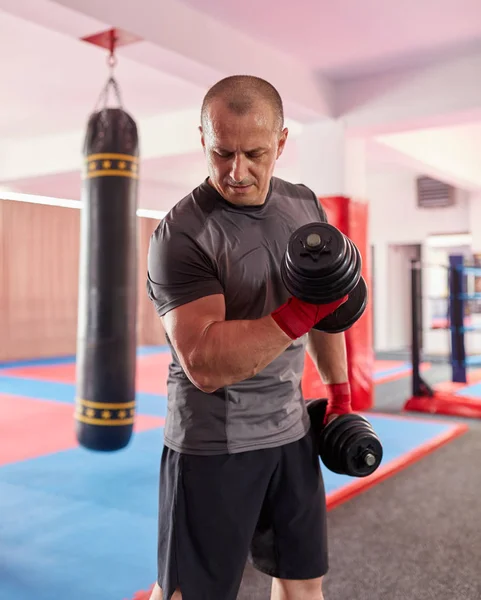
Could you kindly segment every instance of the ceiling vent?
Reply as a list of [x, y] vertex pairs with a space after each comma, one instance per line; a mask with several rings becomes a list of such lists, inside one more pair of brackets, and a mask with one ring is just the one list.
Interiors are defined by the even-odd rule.
[[422, 176], [417, 178], [417, 205], [422, 208], [440, 208], [452, 206], [455, 204], [456, 188], [450, 185], [429, 177]]

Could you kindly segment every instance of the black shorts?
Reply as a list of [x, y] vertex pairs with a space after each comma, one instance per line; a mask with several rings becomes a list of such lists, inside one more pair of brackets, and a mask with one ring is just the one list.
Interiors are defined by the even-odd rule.
[[158, 560], [158, 582], [164, 593], [164, 600], [169, 600], [176, 588], [180, 588], [183, 600], [236, 600], [247, 558], [259, 570], [273, 577], [285, 579], [309, 579], [323, 576], [328, 569], [325, 491], [317, 453], [310, 433], [301, 440], [280, 447], [228, 455], [204, 456], [181, 454], [165, 447], [162, 455], [160, 479]]

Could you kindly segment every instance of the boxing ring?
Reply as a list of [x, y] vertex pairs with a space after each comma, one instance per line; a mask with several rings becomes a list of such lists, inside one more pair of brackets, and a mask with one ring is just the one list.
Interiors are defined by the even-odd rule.
[[[473, 264], [466, 264], [462, 255], [453, 255], [449, 257], [449, 265], [441, 267], [423, 264], [419, 261], [413, 261], [411, 268], [411, 300], [412, 328], [411, 361], [413, 366], [411, 397], [406, 401], [405, 410], [472, 418], [481, 418], [481, 347], [478, 339], [470, 337], [481, 332], [481, 319], [479, 283], [481, 279], [481, 268]], [[444, 299], [444, 309], [428, 316], [431, 330], [449, 335], [447, 361], [451, 368], [451, 381], [429, 384], [429, 377], [424, 377], [421, 373], [422, 358], [424, 353], [423, 340], [426, 328], [421, 325], [426, 306], [422, 292], [423, 280], [423, 271], [434, 268], [443, 269], [448, 293]]]

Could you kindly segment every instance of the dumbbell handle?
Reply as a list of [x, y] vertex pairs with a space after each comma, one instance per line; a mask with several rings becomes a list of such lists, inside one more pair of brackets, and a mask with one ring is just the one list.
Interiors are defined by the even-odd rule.
[[363, 459], [366, 465], [370, 467], [374, 465], [376, 463], [376, 459], [375, 455], [371, 452], [367, 452], [364, 456]]

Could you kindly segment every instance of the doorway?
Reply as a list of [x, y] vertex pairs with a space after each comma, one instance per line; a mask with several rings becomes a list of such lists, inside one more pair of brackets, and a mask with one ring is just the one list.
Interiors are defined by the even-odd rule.
[[406, 351], [410, 349], [412, 338], [411, 329], [412, 325], [411, 308], [411, 260], [421, 260], [421, 244], [409, 244], [401, 245], [397, 244], [388, 246], [388, 276], [387, 280], [388, 290], [388, 307], [389, 312], [388, 321], [388, 345], [391, 350], [398, 351]]

